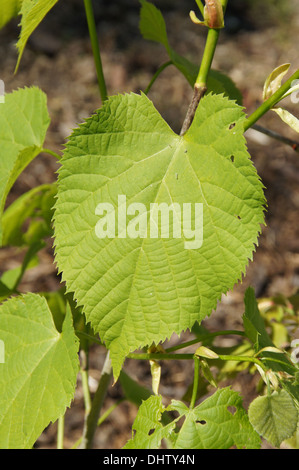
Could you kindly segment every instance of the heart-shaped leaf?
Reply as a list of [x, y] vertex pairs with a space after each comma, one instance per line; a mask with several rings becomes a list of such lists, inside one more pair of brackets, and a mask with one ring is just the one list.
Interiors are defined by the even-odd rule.
[[[175, 135], [145, 95], [130, 95], [111, 97], [97, 113], [74, 131], [66, 147], [59, 172], [58, 193], [55, 211], [55, 229], [56, 261], [69, 290], [75, 293], [78, 304], [82, 305], [87, 318], [111, 351], [114, 375], [118, 376], [124, 358], [132, 350], [164, 340], [175, 332], [180, 333], [205, 317], [216, 307], [217, 300], [240, 279], [253, 252], [263, 219], [264, 199], [262, 184], [247, 152], [243, 131], [245, 115], [240, 107], [223, 96], [207, 95], [201, 102], [191, 127], [183, 137]], [[158, 208], [163, 202], [169, 219], [157, 217]], [[99, 204], [106, 204], [109, 213], [100, 219]], [[105, 223], [111, 229], [118, 227], [118, 233], [107, 232], [107, 237], [103, 239]], [[173, 208], [172, 232], [167, 233], [171, 218]], [[140, 210], [139, 217], [131, 218]]]
[[262, 396], [255, 399], [250, 405], [248, 412], [250, 421], [256, 431], [276, 447], [279, 447], [282, 441], [291, 437], [296, 430], [298, 418], [298, 412], [294, 403], [290, 395], [284, 390], [278, 392], [276, 391], [270, 395]]

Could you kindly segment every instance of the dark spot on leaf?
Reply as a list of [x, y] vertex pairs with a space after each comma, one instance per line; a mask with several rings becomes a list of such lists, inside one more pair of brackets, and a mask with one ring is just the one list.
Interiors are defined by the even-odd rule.
[[149, 436], [153, 434], [155, 431], [155, 429], [151, 429], [148, 433]]
[[233, 416], [237, 410], [235, 406], [228, 406], [227, 409]]
[[230, 158], [233, 163], [235, 158], [233, 154]]

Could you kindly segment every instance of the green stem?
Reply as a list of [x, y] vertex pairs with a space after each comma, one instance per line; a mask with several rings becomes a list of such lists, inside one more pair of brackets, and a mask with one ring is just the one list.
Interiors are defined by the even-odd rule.
[[[220, 32], [220, 29], [209, 28], [208, 32], [204, 51], [198, 75], [194, 85], [194, 93], [181, 129], [180, 134], [182, 136], [187, 132], [193, 121], [195, 113], [200, 101], [206, 92], [207, 90], [207, 85], [208, 75], [211, 68]], [[225, 12], [228, 0], [222, 0], [223, 9], [225, 14]]]
[[211, 339], [218, 336], [227, 335], [237, 335], [246, 336], [244, 332], [243, 331], [235, 330], [222, 330], [224, 331], [219, 331], [212, 333], [207, 334], [195, 339], [175, 346], [168, 348], [165, 350], [167, 353], [181, 349], [185, 348], [198, 343], [201, 342]]
[[190, 405], [190, 407], [188, 408], [192, 409], [194, 408], [197, 396], [199, 380], [199, 379], [200, 359], [198, 357], [194, 356], [194, 378], [192, 395]]
[[[194, 360], [194, 354], [183, 354], [161, 353], [130, 353], [127, 357], [131, 359], [152, 360]], [[260, 366], [263, 370], [267, 370], [262, 361], [252, 356], [226, 355], [218, 355], [218, 359], [225, 361], [251, 362]]]
[[251, 356], [223, 355], [219, 355], [218, 357], [220, 360], [227, 361], [247, 362], [250, 362], [258, 365], [264, 370], [266, 370], [266, 368], [262, 362], [258, 359]]
[[98, 428], [108, 417], [114, 410], [116, 408], [123, 402], [127, 399], [125, 398], [121, 398], [108, 409], [106, 411], [99, 419], [97, 423]]
[[251, 127], [268, 111], [278, 103], [282, 99], [284, 95], [291, 87], [293, 81], [299, 79], [299, 70], [297, 70], [277, 91], [249, 116], [245, 122], [244, 127], [244, 131], [248, 130]]
[[78, 337], [83, 337], [81, 338], [86, 339], [94, 343], [96, 343], [100, 345], [103, 345], [103, 343], [97, 338], [83, 331], [77, 330], [75, 330], [75, 332]]
[[64, 448], [63, 444], [64, 440], [64, 415], [58, 419], [57, 438], [57, 449], [62, 449]]
[[297, 370], [296, 366], [294, 365], [290, 362], [288, 363], [281, 360], [277, 359], [273, 357], [264, 356], [262, 359], [262, 361], [269, 362], [274, 362], [279, 364], [282, 366], [286, 367], [286, 366], [290, 368], [293, 371], [294, 375]]
[[126, 358], [140, 360], [138, 359], [145, 360], [193, 360], [194, 358], [194, 354], [181, 354], [161, 353], [130, 353]]
[[55, 152], [49, 149], [45, 148], [44, 147], [41, 151], [41, 153], [45, 153], [49, 154], [53, 156], [57, 159], [60, 160], [61, 158], [61, 156]]
[[89, 32], [93, 54], [95, 63], [98, 81], [98, 84], [102, 101], [102, 102], [106, 101], [107, 97], [108, 97], [107, 92], [105, 80], [104, 76], [98, 40], [94, 14], [92, 3], [92, 0], [84, 0], [85, 11]]
[[84, 398], [85, 416], [88, 416], [91, 408], [91, 399], [88, 381], [88, 352], [84, 350], [81, 350], [80, 352], [81, 366], [80, 370], [82, 383], [83, 396]]
[[112, 371], [110, 358], [108, 352], [103, 368], [102, 373], [97, 389], [93, 398], [91, 408], [88, 416], [85, 422], [83, 433], [82, 441], [79, 448], [86, 449], [91, 449], [93, 444], [94, 435], [97, 428], [98, 422], [99, 417], [101, 410], [112, 375]]
[[143, 93], [147, 95], [151, 88], [154, 83], [158, 77], [164, 70], [164, 69], [173, 64], [173, 62], [172, 61], [168, 61], [160, 66], [155, 73], [152, 78], [149, 84]]
[[203, 56], [200, 68], [195, 84], [199, 87], [206, 87], [208, 75], [211, 67], [220, 32], [220, 29], [209, 29]]

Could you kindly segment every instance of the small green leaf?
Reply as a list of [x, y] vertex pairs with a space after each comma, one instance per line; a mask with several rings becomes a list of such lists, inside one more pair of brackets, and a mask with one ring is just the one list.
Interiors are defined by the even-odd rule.
[[127, 443], [124, 447], [124, 449], [156, 449], [160, 447], [162, 439], [169, 438], [175, 426], [175, 422], [172, 422], [165, 426], [161, 423], [162, 413], [166, 410], [162, 403], [162, 398], [159, 394], [158, 396], [152, 396], [142, 403], [138, 411], [137, 416], [133, 424], [132, 430], [136, 434]]
[[192, 9], [189, 13], [190, 18], [193, 23], [195, 24], [202, 25], [206, 25], [205, 21], [199, 20], [194, 11]]
[[266, 347], [265, 347], [258, 351], [255, 355], [256, 356], [260, 356], [262, 352], [267, 352], [280, 353], [280, 354], [284, 352], [279, 349], [273, 346], [268, 346]]
[[291, 64], [287, 63], [282, 65], [281, 65], [273, 70], [267, 78], [264, 84], [263, 93], [263, 100], [265, 101], [268, 99], [280, 88], [282, 79], [288, 71]]
[[168, 40], [165, 22], [161, 11], [157, 8], [151, 3], [144, 0], [140, 0], [142, 7], [140, 13], [140, 21], [139, 26], [142, 36], [146, 39], [160, 43], [164, 45], [167, 50], [169, 49], [169, 45]]
[[294, 83], [294, 84], [283, 96], [281, 100], [294, 93], [296, 93], [296, 98], [295, 96], [296, 102], [297, 104], [298, 100], [297, 93], [299, 90], [299, 80], [295, 80]]
[[160, 383], [161, 373], [161, 366], [158, 361], [152, 360], [150, 360], [150, 366], [152, 378], [152, 388], [155, 395], [158, 395], [158, 392]]
[[247, 414], [242, 404], [242, 400], [238, 393], [228, 388], [224, 388], [218, 390], [210, 397], [205, 400], [199, 405], [193, 409], [183, 408], [181, 402], [173, 401], [167, 409], [179, 412], [181, 416], [185, 416], [185, 420], [179, 432], [175, 438], [174, 449], [228, 449], [234, 445], [238, 448], [243, 448], [254, 449], [260, 447], [260, 439], [258, 435], [254, 430], [249, 422]]
[[202, 373], [204, 377], [213, 387], [217, 388], [217, 384], [214, 377], [212, 373], [209, 365], [205, 360], [201, 360], [200, 363], [200, 368]]
[[22, 2], [22, 0], [1, 0], [0, 3], [0, 29], [4, 27], [6, 23], [8, 23], [12, 18], [17, 16], [19, 13], [21, 8]]
[[299, 120], [293, 114], [286, 110], [282, 108], [278, 107], [273, 107], [275, 108], [271, 108], [281, 119], [283, 121], [291, 128], [296, 132], [299, 133]]
[[276, 447], [279, 447], [282, 441], [291, 437], [296, 430], [298, 417], [298, 412], [290, 395], [286, 391], [282, 390], [279, 392], [275, 391], [270, 395], [262, 396], [257, 398], [250, 404], [248, 412], [250, 421], [255, 430], [272, 444]]
[[21, 30], [20, 37], [17, 43], [17, 47], [19, 52], [16, 70], [18, 69], [21, 58], [27, 42], [30, 36], [46, 15], [50, 10], [57, 2], [59, 0], [23, 0], [22, 7], [20, 12], [22, 16], [21, 23]]
[[55, 421], [63, 414], [73, 398], [78, 370], [78, 342], [73, 330], [71, 313], [68, 309], [61, 334], [56, 330], [51, 313], [45, 299], [37, 294], [27, 294], [22, 296], [9, 299], [0, 306], [0, 337], [5, 345], [5, 363], [0, 365], [0, 447], [8, 449], [16, 448], [27, 449], [32, 447], [36, 440], [48, 424]]
[[204, 346], [200, 346], [195, 352], [195, 355], [200, 357], [204, 357], [210, 359], [217, 359], [219, 356], [215, 352], [208, 348]]
[[29, 163], [41, 152], [46, 133], [50, 120], [47, 109], [46, 95], [39, 88], [34, 87], [30, 88], [25, 88], [6, 95], [5, 103], [0, 105], [0, 139], [1, 151], [0, 174], [0, 245], [2, 242], [2, 214], [5, 204], [6, 198], [11, 188], [20, 174]]

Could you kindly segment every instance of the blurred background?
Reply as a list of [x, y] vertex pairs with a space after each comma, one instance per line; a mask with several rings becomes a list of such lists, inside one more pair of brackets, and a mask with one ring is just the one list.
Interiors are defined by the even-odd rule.
[[[13, 20], [0, 33], [0, 78], [4, 80], [7, 93], [19, 87], [37, 85], [47, 94], [51, 123], [44, 146], [61, 154], [65, 140], [75, 127], [97, 109], [101, 104], [82, 0], [69, 0], [58, 2], [31, 37], [24, 53], [18, 73], [14, 74], [17, 56], [15, 45], [18, 37], [18, 19]], [[246, 134], [250, 155], [264, 184], [268, 206], [266, 221], [254, 259], [249, 265], [243, 281], [224, 297], [215, 313], [203, 323], [210, 329], [242, 329], [243, 295], [247, 286], [253, 286], [258, 297], [295, 294], [299, 287], [299, 155], [292, 148], [251, 129]], [[250, 114], [261, 103], [264, 80], [274, 68], [284, 63], [291, 63], [290, 74], [299, 68], [298, 45], [299, 5], [297, 0], [229, 0], [225, 23], [227, 27], [221, 33], [213, 66], [231, 77], [242, 92], [245, 111]], [[136, 0], [93, 0], [105, 77], [109, 94], [144, 91], [158, 67], [169, 59], [162, 46], [143, 40], [138, 29], [140, 3]], [[154, 4], [160, 8], [165, 18], [171, 46], [178, 52], [199, 65], [205, 43], [206, 29], [193, 24], [189, 18], [189, 11], [197, 8], [194, 0], [156, 0]], [[149, 97], [172, 128], [179, 132], [193, 91], [183, 76], [173, 67], [169, 67], [161, 75], [150, 91]], [[130, 430], [137, 408], [124, 401], [115, 414], [111, 414], [97, 433], [95, 447], [100, 448], [120, 448], [130, 437]], [[21, 194], [40, 184], [55, 181], [58, 164], [54, 157], [43, 154], [34, 160], [20, 177], [8, 197], [7, 206]], [[52, 239], [40, 254], [40, 264], [26, 273], [19, 290], [36, 292], [59, 289], [59, 282], [53, 262]], [[175, 363], [162, 369], [161, 393], [172, 397], [181, 398], [192, 379], [192, 370], [184, 364]], [[79, 387], [71, 410], [67, 414], [65, 447], [71, 447], [81, 434], [83, 418], [82, 395]], [[258, 123], [299, 142], [299, 136], [282, 122], [275, 113], [270, 112]], [[234, 388], [244, 394], [246, 406], [256, 394], [256, 380], [245, 375], [235, 381]], [[1, 248], [0, 253], [0, 271], [18, 266], [22, 254], [12, 248]], [[127, 361], [126, 368], [135, 379], [150, 387], [150, 375], [148, 365]], [[95, 348], [91, 361], [91, 386], [95, 388], [105, 355], [101, 348]], [[54, 424], [46, 430], [37, 443], [37, 447], [55, 447], [56, 428]], [[121, 396], [120, 386], [116, 385], [109, 390], [105, 410]], [[287, 98], [282, 104], [299, 118], [298, 105]]]

